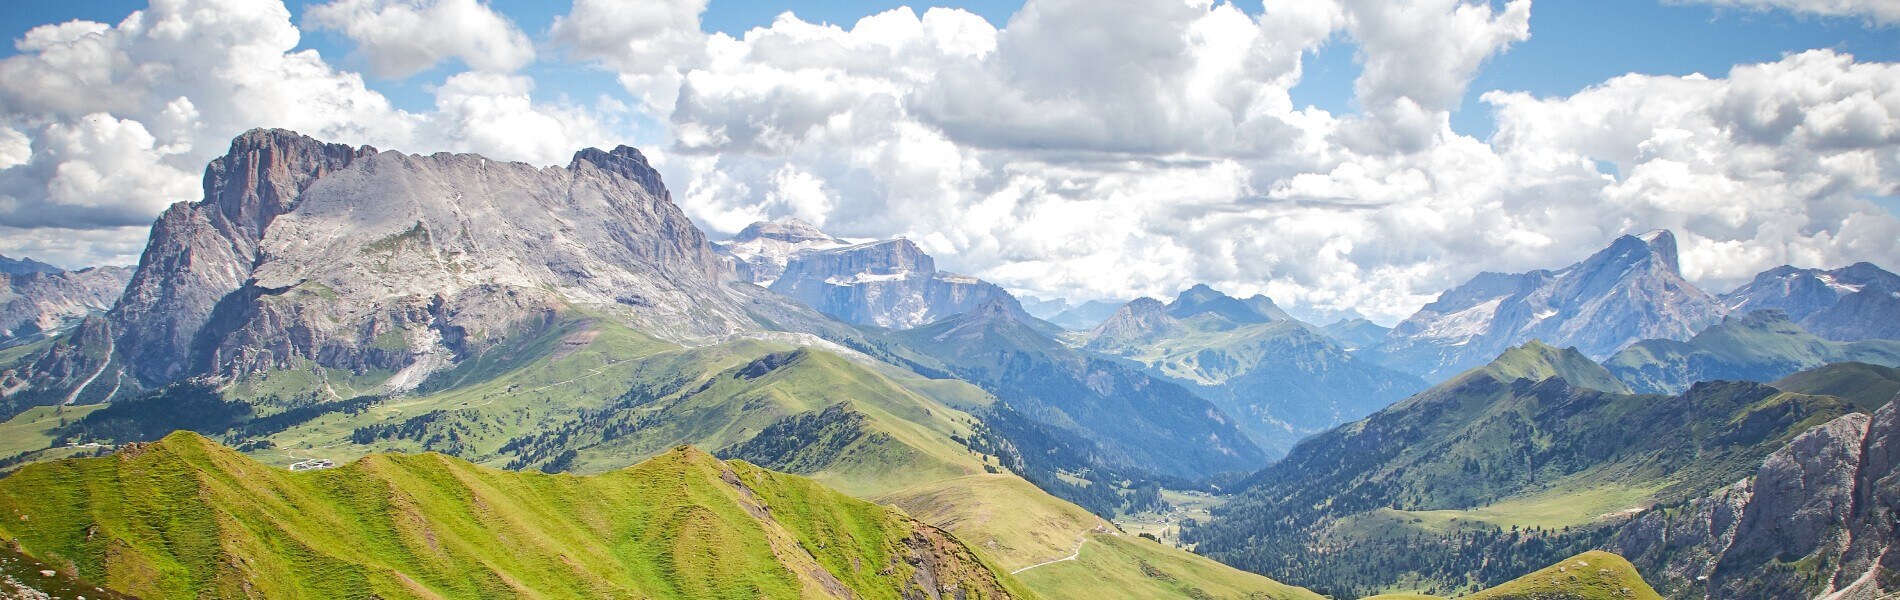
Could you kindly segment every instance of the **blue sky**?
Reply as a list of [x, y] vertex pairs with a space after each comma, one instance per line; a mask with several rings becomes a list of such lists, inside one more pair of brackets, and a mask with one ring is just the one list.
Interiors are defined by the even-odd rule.
[[[1788, 53], [1828, 47], [1866, 61], [1900, 61], [1900, 29], [1870, 26], [1858, 19], [1637, 0], [1538, 0], [1532, 10], [1532, 37], [1491, 60], [1475, 79], [1461, 109], [1452, 115], [1455, 130], [1483, 138], [1492, 132], [1491, 118], [1478, 96], [1488, 90], [1526, 91], [1540, 96], [1566, 95], [1625, 73], [1684, 75], [1696, 72], [1719, 77], [1737, 63], [1773, 61]], [[768, 26], [781, 14], [790, 11], [804, 20], [848, 27], [866, 16], [907, 5], [920, 12], [933, 5], [968, 10], [1001, 28], [1023, 3], [1009, 0], [915, 2], [830, 0], [797, 2], [762, 0], [712, 0], [702, 18], [702, 29], [738, 37], [751, 28]], [[1295, 101], [1339, 113], [1354, 112], [1353, 82], [1359, 73], [1352, 42], [1340, 38], [1304, 60], [1306, 73], [1294, 92]], [[144, 6], [144, 0], [17, 0], [0, 17], [0, 34], [15, 40], [32, 26], [81, 18], [111, 23]], [[622, 93], [610, 73], [584, 66], [543, 59], [529, 68], [537, 83], [536, 97], [588, 98]], [[426, 110], [433, 100], [428, 88], [461, 67], [447, 64], [403, 80], [371, 80], [371, 86], [407, 110]], [[567, 3], [532, 0], [489, 0], [489, 5], [533, 35], [546, 30], [555, 17], [568, 11]], [[302, 47], [314, 49], [347, 68], [348, 41], [334, 32], [305, 32]], [[288, 0], [295, 19], [316, 0]], [[1262, 8], [1258, 2], [1240, 2], [1235, 5], [1256, 16]], [[15, 52], [11, 46], [0, 50], [1, 57]]]
[[[843, 237], [911, 237], [944, 265], [1036, 296], [1087, 299], [1167, 296], [1196, 282], [1309, 307], [1353, 309], [1389, 323], [1478, 272], [1562, 267], [1621, 235], [1665, 227], [1677, 232], [1687, 277], [1719, 293], [1776, 264], [1833, 268], [1861, 260], [1900, 266], [1900, 10], [1889, 0], [1288, 0], [1265, 19], [1259, 2], [1212, 9], [1162, 0], [824, 1], [687, 0], [14, 0], [0, 16], [0, 34], [16, 40], [33, 27], [79, 19], [115, 24], [137, 9], [168, 17], [191, 36], [140, 29], [47, 34], [47, 48], [0, 49], [0, 252], [71, 266], [135, 262], [151, 219], [172, 202], [196, 200], [200, 172], [234, 134], [253, 127], [286, 127], [327, 140], [415, 152], [455, 151], [554, 166], [583, 146], [638, 145], [653, 159], [681, 208], [716, 240], [760, 219], [799, 217]], [[569, 13], [592, 14], [559, 33], [550, 26]], [[865, 22], [902, 5], [915, 10]], [[787, 11], [801, 21], [772, 26]]]

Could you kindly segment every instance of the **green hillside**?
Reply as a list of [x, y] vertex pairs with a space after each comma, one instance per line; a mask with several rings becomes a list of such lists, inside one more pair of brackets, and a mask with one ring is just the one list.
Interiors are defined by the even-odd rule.
[[1091, 533], [1075, 547], [1075, 558], [1046, 564], [1018, 572], [1015, 576], [1044, 596], [1056, 600], [1143, 600], [1161, 598], [1239, 598], [1269, 600], [1319, 600], [1323, 597], [1305, 589], [1282, 584], [1262, 576], [1233, 569], [1203, 557], [1164, 546], [1157, 542], [1133, 536], [1108, 533]]
[[0, 533], [40, 560], [69, 566], [79, 577], [143, 597], [359, 597], [410, 598], [505, 596], [671, 598], [911, 597], [931, 591], [954, 591], [973, 598], [1029, 597], [1029, 592], [943, 532], [883, 508], [832, 491], [810, 481], [682, 447], [628, 469], [587, 476], [496, 471], [443, 455], [373, 455], [335, 469], [295, 473], [258, 463], [195, 434], [179, 433], [116, 455], [31, 465], [0, 482]]
[[1838, 362], [1856, 361], [1893, 367], [1900, 366], [1900, 340], [1868, 340], [1848, 343], [1829, 341], [1807, 332], [1776, 309], [1728, 317], [1694, 336], [1689, 341], [1647, 340], [1634, 344], [1606, 360], [1604, 366], [1637, 391], [1649, 393], [1679, 393], [1698, 381], [1721, 380], [1769, 382], [1805, 369]]
[[1215, 511], [1212, 522], [1183, 530], [1183, 538], [1216, 559], [1324, 592], [1355, 595], [1401, 587], [1442, 592], [1478, 589], [1594, 545], [1604, 534], [1600, 524], [1622, 519], [1647, 506], [1697, 497], [1751, 473], [1767, 455], [1807, 428], [1864, 408], [1838, 397], [1792, 393], [1752, 382], [1707, 382], [1676, 396], [1617, 393], [1622, 384], [1574, 350], [1559, 350], [1534, 342], [1364, 419], [1307, 440], [1283, 460], [1250, 477], [1244, 490]]
[[1591, 550], [1506, 583], [1466, 597], [1471, 600], [1659, 600], [1661, 596], [1645, 582], [1629, 562], [1616, 554]]
[[1835, 396], [1851, 402], [1866, 412], [1871, 412], [1900, 395], [1900, 369], [1856, 362], [1842, 362], [1793, 374], [1773, 382], [1771, 386], [1790, 392], [1814, 395]]

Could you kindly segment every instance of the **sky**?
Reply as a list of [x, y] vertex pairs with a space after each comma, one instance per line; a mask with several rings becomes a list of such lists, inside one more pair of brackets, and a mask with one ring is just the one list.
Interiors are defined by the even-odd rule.
[[1026, 295], [1077, 300], [1168, 296], [1197, 282], [1317, 311], [1354, 310], [1389, 325], [1475, 273], [1564, 267], [1623, 235], [1665, 227], [1677, 233], [1685, 276], [1711, 292], [1725, 292], [1771, 266], [1836, 267], [1859, 261], [1900, 264], [1900, 0], [1242, 0], [982, 0], [933, 3], [729, 0], [15, 0], [0, 17], [0, 115], [0, 252], [70, 266], [136, 263], [152, 220], [170, 204], [200, 199], [203, 166], [244, 129], [279, 126], [331, 141], [420, 153], [452, 150], [552, 166], [586, 146], [636, 145], [655, 161], [679, 205], [716, 240], [760, 219], [799, 217], [842, 237], [910, 237], [936, 256], [941, 267], [980, 276]]

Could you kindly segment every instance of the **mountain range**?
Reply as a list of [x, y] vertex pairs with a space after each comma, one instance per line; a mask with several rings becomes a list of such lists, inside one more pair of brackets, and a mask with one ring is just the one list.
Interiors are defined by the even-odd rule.
[[[565, 166], [540, 167], [464, 154], [421, 155], [331, 144], [283, 130], [251, 130], [206, 168], [203, 199], [174, 205], [156, 221], [138, 267], [67, 270], [9, 258], [8, 341], [0, 341], [0, 468], [4, 585], [109, 589], [141, 596], [487, 596], [1047, 598], [1302, 598], [1399, 589], [1481, 597], [1655, 597], [1647, 575], [1669, 596], [1890, 591], [1882, 570], [1890, 481], [1858, 474], [1881, 469], [1900, 373], [1891, 335], [1893, 276], [1868, 263], [1830, 271], [1781, 268], [1718, 298], [1683, 279], [1668, 231], [1624, 237], [1585, 261], [1557, 271], [1480, 275], [1389, 330], [1346, 311], [1324, 328], [1297, 319], [1267, 296], [1240, 298], [1197, 284], [1167, 301], [1020, 301], [1000, 285], [937, 269], [937, 259], [908, 239], [843, 239], [799, 220], [764, 221], [715, 242], [686, 217], [645, 155], [630, 147], [579, 150]], [[1735, 573], [1775, 573], [1757, 586]]]
[[1131, 301], [1083, 338], [1085, 350], [1128, 361], [1155, 375], [1189, 388], [1237, 418], [1237, 424], [1273, 456], [1281, 456], [1300, 439], [1373, 412], [1426, 387], [1421, 379], [1355, 358], [1347, 349], [1320, 329], [1294, 319], [1263, 295], [1240, 300], [1199, 284], [1184, 291], [1168, 304], [1145, 298]]

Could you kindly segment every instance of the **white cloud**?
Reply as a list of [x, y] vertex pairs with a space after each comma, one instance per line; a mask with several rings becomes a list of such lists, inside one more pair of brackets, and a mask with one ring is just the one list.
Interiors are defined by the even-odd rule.
[[618, 72], [620, 83], [634, 95], [649, 112], [663, 115], [672, 108], [679, 88], [681, 70], [698, 64], [703, 58], [706, 36], [700, 31], [699, 18], [706, 8], [706, 0], [575, 0], [571, 13], [556, 18], [548, 34], [554, 41], [567, 47], [571, 57], [594, 61]]
[[1900, 23], [1900, 3], [1893, 0], [1669, 0], [1674, 3], [1697, 3], [1754, 10], [1780, 9], [1797, 13], [1831, 17], [1849, 17], [1862, 18], [1885, 25]]
[[[438, 110], [419, 114], [398, 110], [354, 73], [334, 69], [312, 50], [296, 51], [300, 34], [282, 3], [250, 0], [157, 0], [115, 25], [78, 21], [35, 27], [15, 43], [21, 53], [0, 60], [0, 229], [10, 232], [0, 242], [0, 251], [12, 254], [43, 247], [68, 258], [67, 265], [127, 260], [126, 247], [144, 243], [144, 227], [169, 203], [199, 199], [200, 173], [236, 134], [255, 127], [282, 127], [330, 141], [422, 152], [461, 150], [544, 164], [565, 163], [577, 148], [616, 142], [612, 103], [591, 107], [533, 102], [527, 78], [489, 73], [458, 74], [436, 88]], [[30, 239], [68, 235], [76, 245], [53, 247]], [[45, 229], [56, 234], [14, 234]]]
[[383, 77], [402, 78], [428, 69], [452, 57], [475, 70], [507, 72], [516, 70], [533, 61], [535, 54], [532, 43], [511, 21], [477, 0], [335, 0], [330, 3], [310, 6], [304, 16], [306, 25], [314, 28], [338, 31], [358, 45], [355, 55], [369, 64], [372, 73]]

